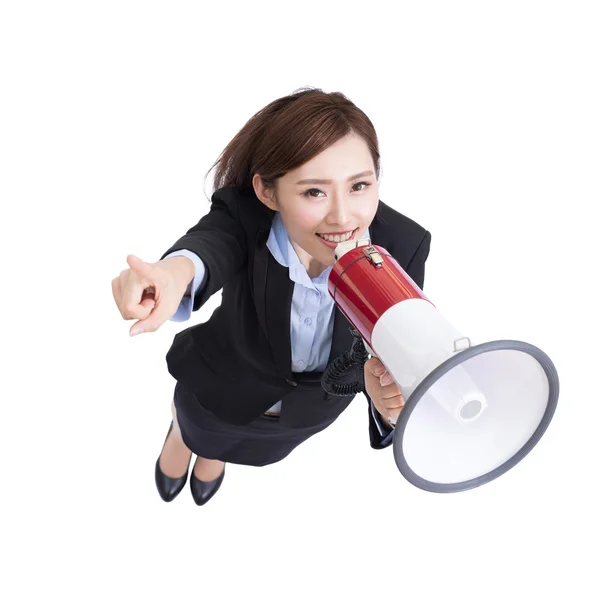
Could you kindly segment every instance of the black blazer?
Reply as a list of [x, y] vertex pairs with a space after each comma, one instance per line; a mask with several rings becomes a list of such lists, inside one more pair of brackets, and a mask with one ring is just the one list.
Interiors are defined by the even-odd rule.
[[[222, 289], [222, 300], [208, 321], [190, 327], [176, 334], [166, 357], [169, 372], [195, 395], [202, 405], [222, 420], [235, 425], [246, 425], [300, 385], [313, 400], [285, 406], [280, 417], [288, 427], [303, 427], [335, 419], [350, 403], [352, 396], [340, 397], [328, 394], [320, 386], [321, 372], [293, 373], [291, 369], [290, 316], [294, 283], [289, 277], [288, 270], [275, 260], [266, 245], [274, 213], [256, 197], [254, 190], [229, 186], [214, 192], [209, 213], [205, 215], [160, 257], [183, 248], [196, 253], [206, 265], [207, 273], [204, 288], [194, 297], [193, 311], [197, 311], [213, 294]], [[380, 201], [376, 215], [370, 226], [371, 242], [387, 249], [419, 287], [423, 288], [425, 262], [429, 253], [431, 234], [420, 225]], [[331, 352], [327, 364], [352, 347], [349, 321], [336, 306]], [[372, 448], [380, 448], [382, 439], [374, 422], [369, 405], [369, 434]]]

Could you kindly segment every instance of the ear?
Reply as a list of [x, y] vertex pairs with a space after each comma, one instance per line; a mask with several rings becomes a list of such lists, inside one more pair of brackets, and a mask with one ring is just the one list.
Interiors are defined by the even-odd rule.
[[260, 175], [259, 174], [255, 174], [252, 179], [252, 184], [256, 195], [258, 199], [270, 209], [275, 211], [279, 210], [276, 199], [275, 194], [273, 189], [270, 189], [265, 186]]

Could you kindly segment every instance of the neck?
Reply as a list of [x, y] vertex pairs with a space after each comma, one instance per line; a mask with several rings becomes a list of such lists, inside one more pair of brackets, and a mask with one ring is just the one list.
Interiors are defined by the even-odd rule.
[[328, 267], [310, 255], [295, 243], [296, 242], [290, 241], [301, 263], [305, 268], [309, 277], [312, 279], [318, 277]]
[[320, 276], [327, 267], [328, 266], [319, 262], [312, 258], [308, 266], [304, 265], [306, 267], [308, 276], [312, 279]]

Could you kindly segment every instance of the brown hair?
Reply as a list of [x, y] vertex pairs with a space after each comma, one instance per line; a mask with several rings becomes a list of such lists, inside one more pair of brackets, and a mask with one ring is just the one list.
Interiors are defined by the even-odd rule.
[[365, 113], [340, 92], [326, 93], [318, 88], [304, 86], [290, 95], [276, 99], [252, 116], [225, 148], [206, 175], [216, 166], [217, 168], [213, 181], [213, 191], [228, 186], [251, 189], [253, 175], [259, 173], [266, 187], [273, 188], [277, 179], [283, 176], [289, 171], [297, 168], [353, 131], [363, 138], [368, 146], [374, 163], [376, 178], [380, 176], [380, 156], [377, 136], [373, 124]]

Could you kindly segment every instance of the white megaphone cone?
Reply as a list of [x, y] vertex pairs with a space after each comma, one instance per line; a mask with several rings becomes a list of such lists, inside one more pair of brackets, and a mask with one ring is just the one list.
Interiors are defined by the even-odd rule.
[[360, 334], [369, 353], [379, 358], [400, 388], [405, 400], [405, 405], [395, 426], [393, 445], [396, 464], [404, 477], [417, 487], [434, 492], [453, 492], [466, 490], [485, 484], [503, 474], [520, 461], [539, 441], [552, 419], [558, 399], [559, 385], [556, 369], [547, 355], [531, 344], [512, 340], [499, 340], [472, 346], [470, 340], [448, 322], [391, 255], [383, 247], [371, 245], [368, 239], [338, 243], [335, 252], [336, 262], [329, 276], [328, 289], [336, 304]]

